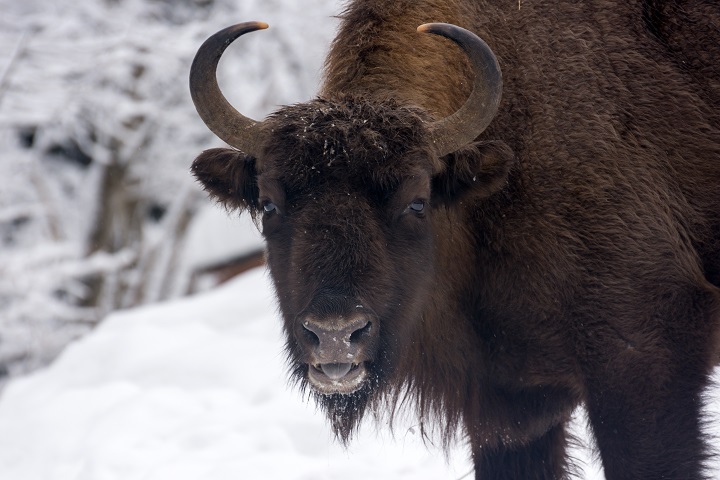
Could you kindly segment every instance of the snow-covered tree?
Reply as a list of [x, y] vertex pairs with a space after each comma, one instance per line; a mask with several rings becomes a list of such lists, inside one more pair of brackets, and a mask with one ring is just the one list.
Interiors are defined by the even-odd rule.
[[66, 343], [87, 331], [109, 311], [184, 294], [190, 273], [184, 243], [196, 212], [208, 201], [187, 171], [199, 150], [220, 144], [200, 121], [192, 106], [187, 85], [189, 66], [197, 48], [207, 36], [230, 24], [250, 20], [268, 21], [272, 29], [247, 36], [231, 48], [219, 71], [220, 83], [229, 99], [247, 114], [260, 118], [279, 105], [304, 100], [315, 93], [324, 52], [334, 31], [339, 2], [317, 0], [101, 0], [0, 0], [0, 157], [0, 373], [14, 373], [40, 366], [55, 356]]

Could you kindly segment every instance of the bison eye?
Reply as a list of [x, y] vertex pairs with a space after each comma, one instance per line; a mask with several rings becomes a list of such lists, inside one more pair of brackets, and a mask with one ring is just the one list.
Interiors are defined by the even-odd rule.
[[410, 203], [409, 208], [412, 211], [417, 214], [421, 213], [424, 211], [425, 207], [425, 201], [420, 199], [417, 199]]
[[263, 208], [265, 213], [267, 214], [276, 213], [277, 211], [277, 206], [273, 203], [269, 201], [264, 201], [263, 204]]

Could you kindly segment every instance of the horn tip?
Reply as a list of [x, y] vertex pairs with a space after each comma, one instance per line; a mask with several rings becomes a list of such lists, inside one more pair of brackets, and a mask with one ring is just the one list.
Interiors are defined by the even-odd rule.
[[422, 33], [428, 33], [428, 32], [430, 29], [432, 24], [428, 23], [420, 25], [417, 28], [417, 32]]
[[438, 34], [446, 30], [454, 28], [459, 28], [454, 25], [445, 23], [439, 23], [436, 22], [432, 23], [426, 23], [421, 25], [417, 27], [417, 32], [424, 33], [433, 33]]
[[251, 27], [254, 30], [265, 30], [265, 29], [270, 27], [271, 26], [264, 22], [248, 22], [244, 24], [240, 24], [238, 25], [243, 25]]

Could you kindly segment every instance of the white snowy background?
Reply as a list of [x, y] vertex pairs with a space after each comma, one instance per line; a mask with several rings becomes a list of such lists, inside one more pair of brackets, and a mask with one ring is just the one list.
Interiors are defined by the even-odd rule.
[[[246, 218], [232, 218], [208, 202], [187, 171], [199, 150], [220, 144], [196, 116], [187, 91], [187, 72], [195, 50], [208, 35], [232, 23], [256, 19], [270, 23], [271, 29], [249, 35], [230, 47], [218, 74], [227, 97], [247, 115], [260, 118], [279, 105], [309, 99], [316, 89], [324, 53], [334, 32], [340, 0], [0, 0], [0, 374], [7, 383], [0, 394], [0, 480], [18, 480], [381, 479], [456, 479], [473, 477], [465, 445], [456, 444], [447, 455], [419, 439], [411, 414], [390, 433], [388, 426], [367, 421], [347, 451], [335, 443], [322, 415], [299, 392], [287, 386], [280, 325], [266, 273], [260, 268], [210, 291], [185, 298], [194, 269], [259, 247], [257, 232]], [[589, 443], [581, 412], [573, 427], [587, 444], [572, 451], [589, 480], [604, 478], [587, 447]], [[709, 393], [709, 433], [719, 436], [720, 391]], [[710, 466], [720, 478], [720, 463]]]
[[[338, 0], [71, 0], [0, 0], [0, 375], [27, 372], [50, 361], [67, 342], [84, 334], [110, 311], [179, 297], [189, 292], [194, 271], [242, 247], [230, 242], [227, 215], [207, 214], [210, 203], [188, 172], [193, 158], [203, 149], [221, 145], [196, 114], [188, 91], [188, 71], [195, 52], [204, 39], [221, 28], [240, 21], [261, 20], [270, 23], [271, 29], [249, 35], [230, 47], [218, 71], [222, 88], [230, 100], [248, 116], [261, 118], [280, 105], [310, 99], [315, 92], [324, 55], [337, 25]], [[212, 243], [191, 243], [201, 237], [214, 237]]]

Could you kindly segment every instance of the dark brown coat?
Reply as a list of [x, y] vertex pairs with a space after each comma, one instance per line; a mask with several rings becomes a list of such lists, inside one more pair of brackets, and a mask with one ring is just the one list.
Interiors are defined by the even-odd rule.
[[[317, 100], [279, 110], [263, 123], [264, 135], [254, 157], [228, 148], [202, 152], [192, 168], [209, 193], [230, 208], [246, 209], [262, 220], [270, 267], [286, 329], [289, 355], [295, 378], [313, 388], [341, 439], [347, 439], [368, 408], [378, 411], [409, 399], [417, 404], [423, 424], [433, 419], [447, 440], [459, 426], [471, 444], [478, 479], [566, 479], [566, 424], [575, 406], [585, 404], [608, 479], [701, 479], [708, 449], [701, 431], [702, 394], [720, 350], [720, 7], [714, 0], [579, 1], [357, 0], [349, 5], [327, 61], [324, 85]], [[476, 141], [440, 158], [429, 140], [429, 125], [459, 109], [472, 88], [472, 72], [462, 52], [449, 41], [414, 32], [417, 25], [431, 21], [457, 24], [480, 35], [494, 51], [503, 73], [503, 99], [495, 119]]]

